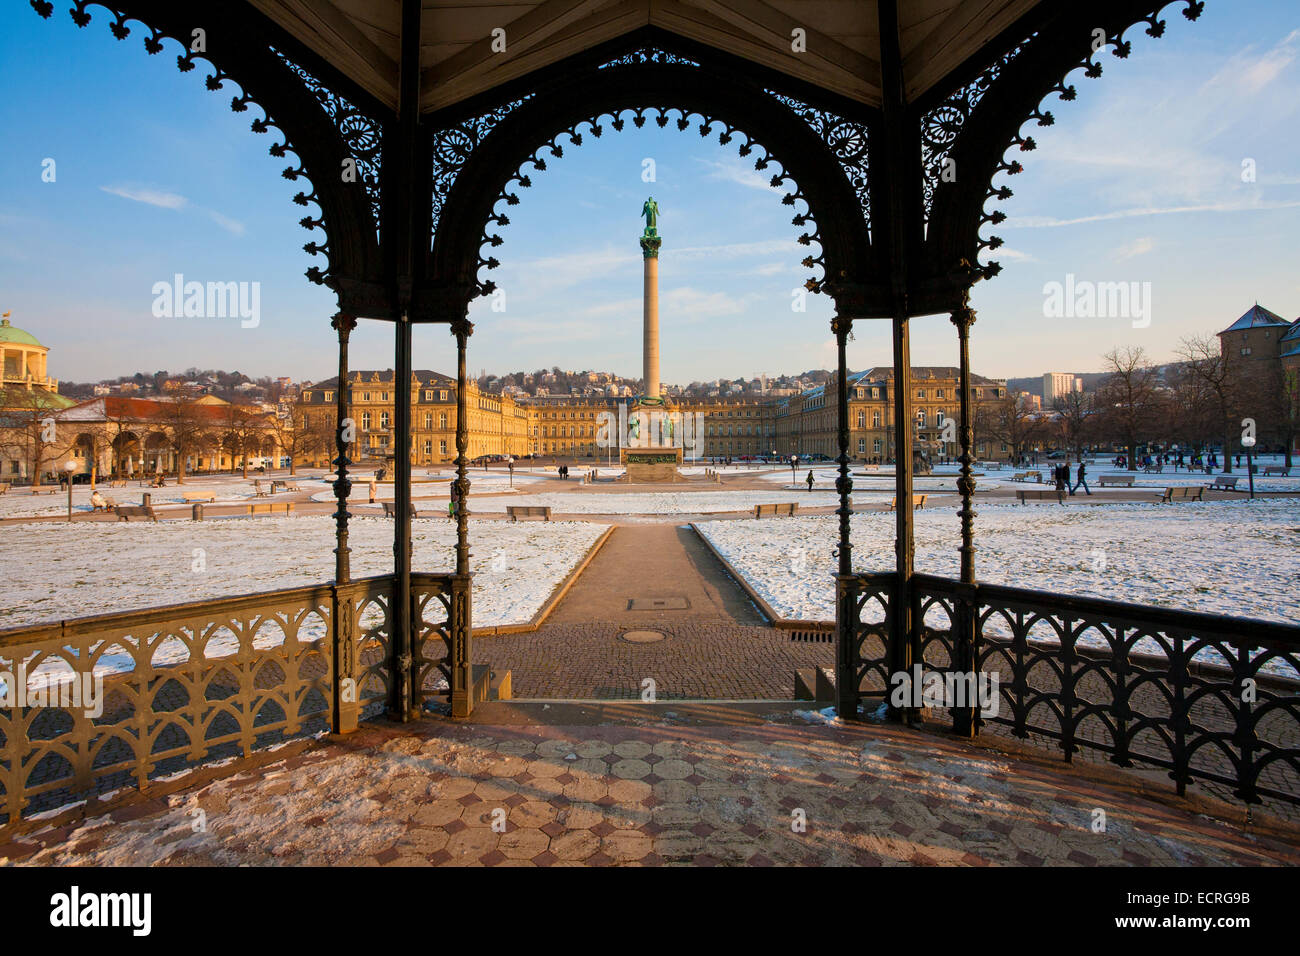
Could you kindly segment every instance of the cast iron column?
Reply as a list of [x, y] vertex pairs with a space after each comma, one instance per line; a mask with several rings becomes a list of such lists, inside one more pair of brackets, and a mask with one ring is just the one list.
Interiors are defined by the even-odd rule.
[[395, 330], [395, 369], [393, 385], [395, 402], [393, 455], [394, 479], [394, 582], [391, 614], [393, 622], [390, 710], [395, 720], [404, 721], [413, 717], [413, 629], [411, 593], [411, 490], [410, 486], [411, 406], [411, 323], [404, 311], [399, 315]]
[[467, 319], [461, 318], [450, 324], [457, 343], [456, 433], [457, 475], [453, 491], [457, 537], [455, 570], [452, 582], [452, 611], [450, 625], [452, 639], [451, 684], [450, 695], [453, 718], [467, 718], [473, 710], [472, 637], [472, 580], [468, 536], [468, 497], [470, 485], [467, 475], [468, 460], [467, 341], [474, 327]]
[[[893, 320], [894, 396], [893, 409], [895, 422], [896, 514], [896, 588], [891, 600], [892, 623], [891, 632], [891, 676], [901, 672], [911, 675], [913, 665], [919, 662], [914, 645], [914, 626], [912, 608], [912, 578], [914, 571], [914, 554], [913, 471], [911, 411], [910, 341], [907, 315], [899, 314]], [[895, 714], [910, 722], [918, 716], [914, 708], [908, 707]]]
[[332, 327], [337, 331], [339, 343], [338, 364], [338, 382], [336, 394], [336, 457], [333, 462], [336, 467], [336, 477], [333, 487], [337, 505], [334, 517], [336, 522], [336, 584], [347, 584], [350, 579], [350, 549], [348, 543], [348, 518], [347, 501], [351, 488], [351, 483], [347, 475], [349, 438], [356, 432], [348, 417], [348, 354], [350, 334], [357, 324], [355, 316], [339, 313], [332, 320]]
[[[973, 494], [975, 487], [972, 465], [973, 431], [969, 350], [969, 331], [975, 319], [975, 311], [964, 305], [950, 316], [959, 334], [959, 373], [961, 472], [957, 483], [961, 498], [961, 508], [958, 512], [961, 524], [960, 571], [961, 589], [955, 607], [954, 636], [955, 664], [958, 671], [972, 676], [967, 686], [973, 690], [978, 686], [974, 679], [978, 658], [976, 639], [975, 554], [973, 523], [976, 513], [973, 507]], [[953, 729], [956, 734], [968, 737], [977, 736], [980, 724], [979, 708], [970, 700], [967, 706], [953, 708]]]
[[959, 515], [961, 520], [960, 579], [963, 584], [973, 585], [975, 581], [974, 558], [976, 549], [973, 543], [973, 523], [976, 513], [973, 507], [973, 494], [975, 487], [972, 464], [973, 433], [969, 349], [969, 331], [975, 320], [975, 311], [965, 306], [952, 313], [951, 320], [958, 329], [959, 347], [960, 429], [959, 433], [961, 473], [957, 485], [963, 502]]
[[385, 135], [384, 241], [391, 288], [392, 313], [395, 320], [394, 429], [394, 574], [390, 616], [389, 691], [388, 710], [390, 718], [404, 722], [419, 714], [413, 681], [413, 619], [411, 595], [410, 503], [411, 383], [411, 301], [422, 250], [426, 242], [415, 215], [422, 140], [419, 125], [422, 0], [402, 0], [399, 45], [397, 121]]
[[[890, 679], [901, 672], [909, 673], [917, 655], [917, 635], [913, 618], [912, 587], [914, 543], [912, 502], [913, 482], [909, 316], [909, 253], [921, 245], [922, 194], [919, 119], [907, 104], [901, 49], [898, 0], [879, 0], [877, 5], [881, 55], [883, 184], [889, 273], [892, 291], [894, 418], [896, 487], [896, 563], [895, 588], [890, 603]], [[890, 702], [889, 715], [912, 722], [920, 712], [909, 706], [898, 709]]]
[[335, 458], [336, 478], [333, 487], [336, 499], [336, 566], [332, 605], [334, 678], [332, 684], [332, 733], [347, 733], [355, 730], [358, 722], [358, 699], [355, 678], [355, 652], [354, 605], [350, 593], [340, 593], [340, 588], [350, 582], [350, 549], [348, 543], [348, 498], [352, 485], [347, 475], [349, 439], [355, 431], [348, 417], [348, 351], [350, 334], [357, 324], [355, 316], [338, 312], [330, 323], [337, 332], [339, 343], [336, 412]]
[[839, 472], [836, 482], [836, 489], [839, 495], [839, 530], [837, 582], [836, 637], [836, 702], [838, 715], [843, 719], [856, 719], [858, 715], [858, 694], [855, 646], [857, 626], [857, 580], [853, 570], [850, 520], [852, 484], [849, 463], [850, 426], [849, 422], [846, 345], [852, 326], [852, 319], [838, 314], [832, 321], [832, 329], [836, 337], [838, 362], [837, 367], [837, 435]]

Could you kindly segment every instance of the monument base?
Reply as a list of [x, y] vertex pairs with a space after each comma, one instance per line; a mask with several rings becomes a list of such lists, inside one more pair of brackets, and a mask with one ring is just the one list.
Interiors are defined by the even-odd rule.
[[684, 480], [677, 469], [683, 464], [683, 448], [666, 446], [664, 447], [624, 448], [620, 450], [620, 459], [625, 468], [628, 483], [668, 483]]

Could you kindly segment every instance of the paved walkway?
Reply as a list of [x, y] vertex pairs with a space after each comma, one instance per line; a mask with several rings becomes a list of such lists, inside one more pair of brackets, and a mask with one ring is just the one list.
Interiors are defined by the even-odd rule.
[[[0, 846], [0, 860], [43, 865], [363, 864], [396, 865], [772, 865], [1295, 865], [1300, 862], [1300, 831], [1215, 821], [1200, 807], [1163, 795], [1157, 783], [1145, 797], [1134, 779], [889, 725], [822, 725], [779, 705], [496, 704], [481, 705], [472, 725], [433, 720], [405, 726], [377, 725], [261, 769], [243, 772], [66, 826], [51, 827]], [[1105, 832], [1095, 831], [1099, 810], [1105, 813]]]
[[[651, 679], [657, 699], [793, 699], [795, 668], [833, 665], [833, 644], [793, 641], [791, 633], [766, 626], [766, 619], [714, 555], [688, 527], [667, 524], [619, 525], [542, 628], [534, 633], [476, 638], [475, 656], [512, 671], [513, 691], [517, 698], [640, 699]], [[631, 642], [624, 635], [649, 630], [663, 639], [648, 643]]]

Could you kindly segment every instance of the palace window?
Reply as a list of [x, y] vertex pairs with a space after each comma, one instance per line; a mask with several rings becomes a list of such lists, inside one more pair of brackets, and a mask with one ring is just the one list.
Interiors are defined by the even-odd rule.
[[442, 412], [439, 416], [439, 428], [445, 430], [447, 427], [447, 414]]
[[389, 427], [389, 412], [381, 412], [380, 417], [380, 426], [381, 430], [387, 430]]
[[440, 454], [445, 456], [447, 453], [447, 440], [440, 440], [439, 444], [440, 448]]
[[432, 429], [433, 416], [432, 413], [426, 413], [424, 417], [424, 428], [427, 430]]
[[362, 426], [363, 430], [369, 430], [371, 426], [371, 417], [369, 411], [362, 413]]
[[371, 399], [371, 394], [368, 392], [364, 392], [362, 398], [364, 402], [369, 402]]
[[439, 401], [447, 401], [448, 397], [448, 393], [447, 390], [439, 390]]
[[916, 416], [918, 426], [923, 428], [926, 427], [927, 419], [926, 411], [922, 409], [917, 411]]
[[872, 428], [879, 428], [881, 425], [881, 416], [879, 411], [872, 412]]
[[866, 413], [863, 411], [859, 411], [857, 417], [857, 427], [860, 429], [865, 427]]
[[328, 403], [333, 401], [333, 391], [326, 391], [324, 394], [324, 402]]

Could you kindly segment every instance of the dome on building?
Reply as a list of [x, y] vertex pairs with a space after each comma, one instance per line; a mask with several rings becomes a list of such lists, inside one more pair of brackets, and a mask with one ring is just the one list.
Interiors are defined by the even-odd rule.
[[31, 334], [21, 329], [12, 326], [8, 318], [2, 318], [0, 322], [0, 343], [27, 346], [45, 349], [46, 347]]

